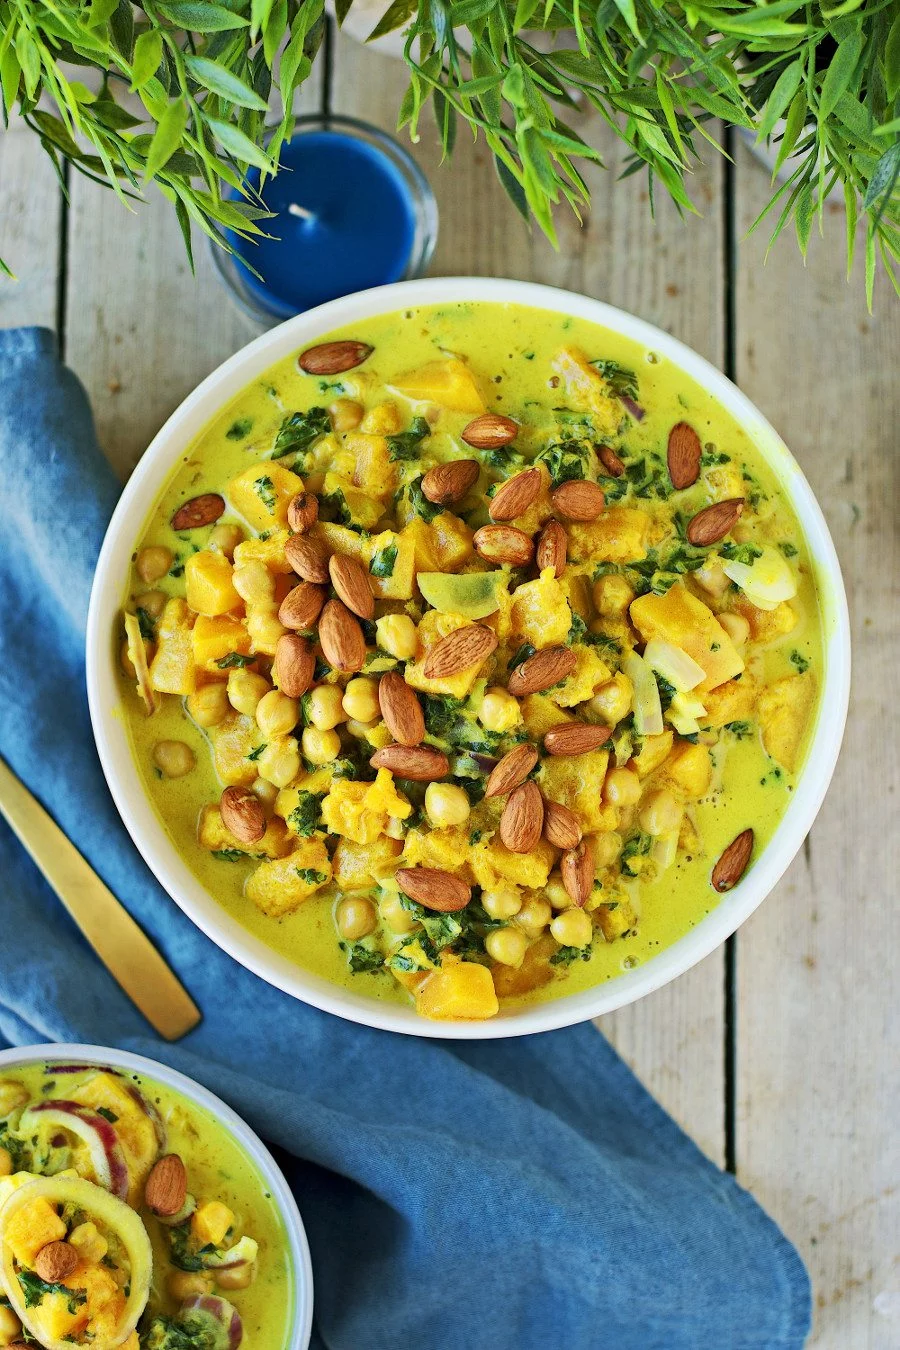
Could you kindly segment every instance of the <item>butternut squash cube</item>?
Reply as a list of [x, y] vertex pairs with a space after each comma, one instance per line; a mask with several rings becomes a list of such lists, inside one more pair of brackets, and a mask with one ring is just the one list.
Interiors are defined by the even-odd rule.
[[352, 481], [356, 487], [384, 503], [392, 496], [397, 484], [396, 466], [391, 460], [386, 436], [367, 432], [350, 432], [344, 438], [344, 447], [354, 456], [355, 464]]
[[655, 637], [668, 641], [681, 648], [703, 668], [706, 677], [692, 692], [702, 699], [705, 692], [722, 684], [744, 670], [744, 662], [727, 633], [711, 610], [679, 581], [661, 596], [650, 592], [634, 600], [630, 607], [631, 619], [645, 643]]
[[303, 479], [276, 461], [266, 460], [247, 468], [230, 481], [226, 490], [231, 505], [255, 530], [262, 532], [278, 526], [286, 526], [288, 505], [292, 497], [304, 488]]
[[647, 736], [642, 739], [640, 752], [630, 762], [630, 767], [633, 767], [642, 778], [647, 777], [663, 764], [671, 752], [674, 742], [674, 733], [670, 730], [665, 730], [657, 735]]
[[51, 1204], [42, 1196], [26, 1204], [10, 1219], [5, 1231], [5, 1242], [11, 1249], [18, 1263], [25, 1266], [31, 1267], [38, 1252], [49, 1243], [63, 1239], [67, 1231], [65, 1225]]
[[552, 569], [545, 569], [537, 579], [518, 586], [512, 593], [511, 627], [514, 635], [538, 648], [565, 643], [571, 626], [572, 616], [564, 590], [553, 574]]
[[532, 740], [541, 740], [546, 731], [559, 724], [576, 720], [572, 715], [565, 712], [559, 707], [545, 694], [533, 694], [525, 697], [521, 703], [522, 717]]
[[157, 637], [157, 649], [149, 669], [151, 686], [159, 692], [172, 693], [185, 696], [195, 692], [197, 680], [192, 644], [191, 618], [186, 601], [177, 597], [167, 600], [158, 626]]
[[431, 402], [456, 411], [477, 414], [485, 411], [485, 405], [474, 376], [467, 366], [457, 357], [428, 363], [399, 377], [394, 386], [400, 393], [413, 400]]
[[569, 558], [573, 563], [586, 562], [603, 562], [623, 564], [640, 560], [647, 556], [652, 520], [646, 512], [632, 507], [610, 507], [594, 521], [580, 524], [574, 523], [569, 526]]
[[368, 845], [357, 844], [346, 838], [341, 838], [333, 856], [334, 880], [342, 890], [368, 889], [373, 881], [393, 872], [403, 846], [401, 841], [383, 835]]
[[757, 702], [757, 709], [762, 732], [763, 743], [768, 754], [791, 773], [799, 766], [800, 753], [816, 694], [816, 685], [813, 675], [808, 672], [801, 675], [785, 677], [762, 691]]
[[497, 1015], [499, 1004], [490, 971], [484, 966], [471, 962], [461, 962], [437, 970], [415, 989], [416, 1007], [419, 1014], [434, 1020], [481, 1020]]
[[424, 866], [455, 872], [466, 866], [470, 853], [469, 828], [449, 827], [427, 831], [410, 830], [404, 842], [402, 867]]
[[260, 742], [260, 736], [254, 719], [239, 714], [229, 715], [219, 725], [211, 727], [208, 732], [213, 748], [215, 768], [221, 782], [227, 785], [234, 784], [248, 786], [253, 783], [258, 775], [257, 761], [247, 758]]
[[547, 698], [560, 706], [571, 707], [590, 699], [600, 685], [604, 684], [611, 676], [611, 670], [594, 648], [576, 644], [572, 649], [576, 657], [576, 667], [558, 687], [547, 691]]
[[596, 922], [607, 942], [612, 942], [635, 927], [637, 919], [634, 909], [626, 896], [619, 894], [614, 902], [599, 904], [594, 912]]
[[249, 632], [241, 621], [229, 615], [224, 614], [212, 617], [201, 614], [197, 618], [191, 633], [193, 659], [197, 669], [225, 678], [228, 672], [220, 669], [216, 663], [234, 652], [243, 655], [249, 654], [251, 644]]
[[615, 435], [624, 418], [622, 406], [606, 380], [594, 366], [590, 365], [583, 353], [574, 348], [564, 347], [555, 356], [552, 363], [553, 371], [562, 378], [569, 403], [577, 409], [590, 412], [593, 416], [596, 428], [600, 435], [608, 437]]
[[469, 695], [486, 662], [475, 664], [454, 675], [438, 678], [425, 677], [424, 667], [429, 650], [450, 633], [469, 624], [469, 620], [460, 615], [428, 610], [418, 627], [418, 634], [423, 650], [415, 661], [407, 664], [405, 670], [405, 681], [414, 688], [426, 693], [445, 694], [461, 699]]
[[679, 742], [665, 763], [660, 776], [661, 785], [671, 787], [678, 796], [690, 799], [698, 799], [704, 796], [709, 789], [712, 772], [712, 763], [708, 748], [701, 744], [692, 744], [688, 742]]
[[337, 513], [345, 520], [342, 513], [347, 512], [353, 524], [365, 530], [371, 530], [377, 523], [384, 511], [383, 503], [354, 485], [349, 479], [335, 472], [330, 471], [325, 474], [322, 490], [323, 498], [334, 497], [340, 504], [340, 509]]
[[211, 617], [222, 615], [241, 605], [242, 601], [232, 582], [233, 567], [230, 561], [221, 553], [210, 550], [202, 550], [186, 559], [185, 568], [186, 597], [188, 605], [195, 613]]
[[262, 862], [247, 880], [245, 889], [247, 897], [256, 904], [261, 911], [270, 917], [279, 918], [294, 911], [332, 880], [332, 864], [321, 837], [315, 835], [300, 842], [293, 852], [280, 859]]
[[746, 671], [740, 679], [730, 680], [705, 694], [703, 700], [706, 710], [706, 717], [699, 720], [702, 726], [712, 728], [720, 727], [732, 722], [750, 720], [753, 716], [756, 697], [756, 686], [750, 674]]
[[549, 757], [543, 761], [538, 777], [545, 798], [569, 807], [578, 817], [586, 834], [615, 828], [617, 821], [615, 810], [602, 803], [601, 794], [610, 756], [606, 750], [597, 750], [581, 755], [562, 758]]
[[227, 1205], [218, 1201], [210, 1201], [200, 1206], [192, 1215], [190, 1224], [192, 1236], [201, 1247], [210, 1244], [215, 1247], [221, 1246], [229, 1230], [235, 1222], [235, 1215]]
[[753, 640], [760, 643], [767, 643], [776, 641], [789, 633], [797, 626], [798, 614], [790, 602], [782, 601], [772, 610], [768, 611], [760, 609], [747, 600], [738, 600], [734, 609], [747, 620], [750, 628], [750, 635]]
[[545, 886], [556, 857], [556, 852], [544, 839], [540, 840], [533, 850], [526, 854], [511, 852], [497, 836], [488, 841], [482, 841], [470, 851], [469, 862], [476, 881], [484, 890], [492, 890], [507, 882], [530, 889], [539, 890]]
[[201, 847], [211, 852], [235, 851], [256, 857], [277, 858], [284, 856], [292, 849], [292, 843], [285, 822], [277, 816], [268, 821], [265, 833], [260, 839], [249, 845], [242, 843], [225, 826], [218, 806], [210, 804], [202, 809], [198, 830], [198, 840]]
[[285, 546], [289, 537], [289, 531], [283, 527], [272, 531], [266, 538], [247, 539], [236, 546], [234, 556], [236, 565], [243, 565], [249, 562], [258, 561], [262, 562], [274, 573], [282, 575], [294, 575], [285, 555]]

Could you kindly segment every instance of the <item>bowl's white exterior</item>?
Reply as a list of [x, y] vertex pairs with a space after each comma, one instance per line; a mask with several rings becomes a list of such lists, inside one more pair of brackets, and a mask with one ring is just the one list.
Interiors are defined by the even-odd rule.
[[[97, 565], [87, 628], [87, 682], [92, 722], [101, 761], [117, 807], [140, 852], [170, 895], [206, 934], [250, 970], [290, 994], [329, 1012], [372, 1026], [422, 1036], [462, 1039], [485, 1039], [543, 1031], [572, 1024], [609, 1012], [661, 987], [707, 956], [741, 925], [777, 883], [798, 850], [819, 809], [834, 770], [846, 718], [850, 678], [850, 638], [846, 599], [838, 561], [823, 515], [793, 456], [752, 403], [720, 372], [681, 342], [646, 322], [596, 300], [554, 288], [509, 280], [481, 278], [440, 278], [403, 282], [341, 298], [294, 318], [256, 339], [213, 372], [178, 408], [152, 442], [130, 478], [112, 518]], [[515, 303], [576, 316], [620, 333], [675, 363], [711, 393], [738, 420], [774, 470], [802, 525], [814, 564], [823, 609], [825, 666], [820, 714], [800, 782], [771, 842], [744, 878], [695, 929], [647, 963], [592, 989], [478, 1022], [438, 1023], [420, 1019], [412, 1009], [353, 993], [300, 968], [250, 934], [218, 905], [177, 853], [142, 786], [119, 705], [116, 632], [134, 547], [151, 509], [165, 487], [182, 453], [224, 404], [271, 365], [336, 328], [395, 310], [458, 301]]]
[[295, 1279], [295, 1301], [294, 1318], [284, 1350], [307, 1350], [311, 1336], [313, 1308], [313, 1281], [311, 1261], [305, 1230], [292, 1193], [274, 1159], [258, 1137], [236, 1113], [217, 1097], [189, 1078], [161, 1063], [126, 1052], [96, 1046], [76, 1044], [43, 1043], [0, 1051], [0, 1075], [37, 1063], [82, 1063], [86, 1065], [137, 1072], [174, 1090], [211, 1113], [237, 1141], [261, 1174], [283, 1219], [288, 1237]]

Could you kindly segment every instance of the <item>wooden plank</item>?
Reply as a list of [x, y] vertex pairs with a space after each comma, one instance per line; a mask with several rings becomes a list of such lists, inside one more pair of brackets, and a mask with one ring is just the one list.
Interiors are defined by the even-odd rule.
[[[674, 332], [717, 363], [723, 358], [721, 170], [718, 165], [695, 176], [697, 196], [706, 211], [704, 219], [683, 225], [668, 201], [660, 202], [655, 223], [649, 213], [645, 180], [638, 176], [617, 184], [623, 158], [613, 137], [584, 118], [579, 129], [599, 143], [610, 164], [610, 172], [588, 171], [595, 192], [593, 213], [582, 230], [573, 218], [560, 214], [560, 250], [556, 253], [539, 234], [529, 234], [497, 182], [489, 155], [461, 129], [452, 165], [440, 165], [440, 146], [430, 121], [423, 117], [421, 141], [413, 150], [436, 190], [441, 216], [439, 241], [432, 270], [436, 274], [502, 275], [530, 279], [589, 293], [633, 311]], [[602, 1029], [657, 1096], [709, 1155], [721, 1162], [724, 1155], [724, 979], [722, 954], [716, 954], [667, 989], [603, 1020]], [[393, 130], [405, 75], [400, 64], [341, 37], [336, 44], [332, 107]]]
[[0, 255], [16, 274], [16, 280], [0, 279], [0, 328], [27, 325], [55, 326], [56, 318], [60, 220], [62, 205], [61, 189], [50, 161], [41, 148], [37, 139], [22, 123], [12, 122], [10, 129], [0, 131]]
[[[110, 191], [76, 177], [71, 192], [66, 308], [66, 357], [85, 384], [93, 406], [100, 442], [115, 468], [126, 477], [165, 419], [207, 374], [261, 331], [234, 303], [218, 278], [205, 237], [195, 230], [194, 245], [196, 276], [192, 276], [174, 211], [155, 189], [130, 214]], [[318, 109], [322, 90], [318, 78], [308, 82], [297, 111]]]
[[[764, 238], [754, 238], [740, 247], [737, 301], [738, 382], [777, 426], [798, 457], [823, 507], [839, 551], [849, 598], [856, 656], [850, 718], [838, 772], [805, 849], [776, 891], [743, 930], [738, 941], [739, 1016], [737, 1153], [740, 1176], [782, 1224], [809, 1264], [815, 1289], [816, 1331], [812, 1343], [824, 1350], [887, 1350], [900, 1340], [895, 1263], [900, 1244], [898, 1121], [896, 958], [900, 921], [895, 892], [900, 856], [892, 785], [897, 779], [894, 696], [898, 655], [896, 518], [900, 392], [895, 359], [900, 347], [900, 311], [886, 285], [876, 299], [876, 318], [867, 316], [859, 273], [848, 288], [844, 278], [843, 212], [828, 210], [824, 242], [814, 233], [806, 270], [791, 235], [780, 241], [763, 268]], [[738, 228], [742, 235], [768, 198], [768, 175], [743, 148], [738, 161]]]

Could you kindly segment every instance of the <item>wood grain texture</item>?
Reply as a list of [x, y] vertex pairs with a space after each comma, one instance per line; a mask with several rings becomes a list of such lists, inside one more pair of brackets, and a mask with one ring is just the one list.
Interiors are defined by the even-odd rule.
[[16, 279], [0, 278], [0, 328], [27, 325], [55, 326], [56, 315], [62, 199], [61, 190], [51, 163], [36, 139], [23, 124], [13, 122], [9, 130], [0, 130], [0, 255], [16, 274]]
[[[799, 459], [824, 510], [840, 556], [848, 593], [854, 646], [854, 676], [848, 728], [836, 776], [803, 854], [738, 937], [738, 1173], [799, 1246], [813, 1277], [817, 1324], [812, 1344], [825, 1350], [887, 1350], [900, 1344], [900, 1310], [886, 1317], [884, 1292], [897, 1293], [900, 1086], [897, 1077], [897, 954], [900, 930], [895, 884], [900, 862], [896, 824], [897, 742], [894, 730], [898, 624], [898, 466], [900, 310], [885, 286], [876, 298], [876, 318], [866, 315], [860, 275], [844, 280], [844, 214], [828, 212], [826, 240], [813, 236], [806, 270], [790, 237], [780, 241], [763, 269], [764, 238], [742, 244], [738, 258], [737, 320], [739, 384], [778, 428]], [[768, 198], [768, 176], [743, 149], [738, 162], [737, 223], [742, 234]]]
[[[413, 150], [435, 189], [440, 209], [440, 234], [431, 273], [513, 276], [582, 291], [628, 309], [673, 332], [714, 361], [722, 363], [723, 337], [721, 177], [718, 164], [696, 175], [695, 191], [707, 215], [684, 225], [668, 200], [660, 202], [655, 222], [650, 216], [643, 177], [616, 182], [623, 164], [617, 141], [595, 118], [578, 120], [580, 133], [599, 144], [610, 170], [588, 169], [596, 207], [583, 228], [566, 212], [559, 213], [560, 248], [557, 253], [538, 232], [530, 233], [509, 202], [494, 173], [490, 155], [460, 131], [451, 167], [440, 164], [440, 146], [432, 122], [423, 116], [420, 142]], [[724, 1155], [724, 966], [719, 952], [664, 990], [603, 1020], [602, 1029], [651, 1090], [712, 1158], [721, 1161]], [[337, 39], [331, 101], [334, 111], [365, 117], [390, 131], [395, 127], [403, 70], [395, 60], [365, 51], [347, 38]]]

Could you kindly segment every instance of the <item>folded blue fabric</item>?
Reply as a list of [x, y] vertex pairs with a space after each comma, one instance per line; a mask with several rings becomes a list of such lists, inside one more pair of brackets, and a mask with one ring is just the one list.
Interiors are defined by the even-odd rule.
[[517, 1040], [462, 1044], [396, 1036], [354, 1025], [295, 1002], [239, 967], [201, 934], [157, 885], [122, 827], [105, 785], [91, 737], [84, 686], [83, 637], [92, 571], [118, 486], [98, 449], [84, 390], [58, 360], [52, 333], [31, 329], [0, 332], [0, 752], [159, 946], [203, 1008], [204, 1022], [175, 1048], [158, 1040], [98, 962], [8, 830], [0, 823], [4, 952], [0, 972], [0, 1035], [10, 1044], [68, 1040], [120, 1046], [170, 1063], [224, 1097], [280, 1154], [308, 1229], [316, 1280], [316, 1346], [334, 1350], [473, 1350], [736, 1350], [802, 1346], [810, 1324], [809, 1284], [798, 1254], [748, 1194], [704, 1158], [590, 1025]]

